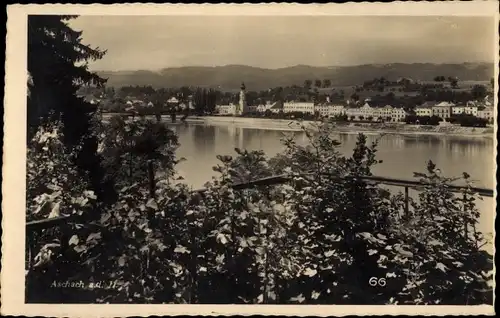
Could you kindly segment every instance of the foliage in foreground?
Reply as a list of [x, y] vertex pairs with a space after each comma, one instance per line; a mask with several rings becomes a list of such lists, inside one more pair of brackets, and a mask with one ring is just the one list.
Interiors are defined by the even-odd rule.
[[[339, 143], [331, 138], [329, 124], [321, 124], [314, 129], [302, 129], [308, 140], [307, 146], [298, 145], [292, 137], [283, 139], [286, 150], [275, 158], [268, 159], [263, 152], [238, 150], [235, 157], [219, 155], [218, 176], [207, 183], [205, 192], [191, 192], [187, 186], [174, 180], [176, 136], [162, 124], [139, 120], [129, 123], [118, 120], [103, 128], [100, 152], [109, 166], [107, 170], [116, 172], [118, 199], [112, 207], [102, 206], [96, 213], [94, 198], [86, 189], [86, 181], [73, 179], [70, 157], [58, 140], [60, 135], [49, 127], [39, 133], [28, 153], [29, 183], [38, 187], [28, 199], [28, 218], [47, 217], [43, 205], [58, 206], [65, 213], [89, 214], [89, 218], [83, 223], [66, 226], [59, 230], [46, 230], [34, 239], [33, 253], [27, 258], [35, 260], [27, 269], [28, 281], [27, 302], [187, 303], [251, 303], [364, 304], [479, 304], [492, 302], [492, 291], [489, 285], [492, 257], [480, 249], [485, 240], [475, 227], [480, 216], [474, 203], [476, 196], [469, 188], [457, 197], [446, 186], [454, 180], [442, 176], [430, 161], [426, 172], [415, 176], [428, 184], [415, 202], [411, 202], [410, 213], [405, 213], [402, 194], [393, 195], [381, 187], [361, 181], [358, 177], [370, 175], [376, 160], [376, 143], [369, 145], [365, 136], [361, 134], [350, 158], [338, 152]], [[288, 174], [292, 181], [286, 184], [237, 190], [230, 187], [233, 182], [242, 183], [276, 174]], [[144, 166], [148, 160], [154, 161], [155, 167], [167, 171], [162, 175], [157, 173], [153, 195]], [[85, 287], [68, 290], [47, 286], [67, 280], [84, 282]], [[386, 280], [386, 286], [370, 286], [370, 277]], [[88, 289], [89, 282], [104, 282], [108, 288]], [[151, 136], [168, 136], [159, 142]], [[468, 183], [469, 175], [462, 176]]]

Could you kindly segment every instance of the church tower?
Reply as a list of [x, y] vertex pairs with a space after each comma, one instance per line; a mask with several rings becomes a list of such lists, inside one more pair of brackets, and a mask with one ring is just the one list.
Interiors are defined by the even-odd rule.
[[240, 92], [239, 101], [239, 110], [238, 115], [241, 115], [247, 112], [246, 96], [246, 92], [245, 90], [246, 88], [244, 83], [242, 83]]

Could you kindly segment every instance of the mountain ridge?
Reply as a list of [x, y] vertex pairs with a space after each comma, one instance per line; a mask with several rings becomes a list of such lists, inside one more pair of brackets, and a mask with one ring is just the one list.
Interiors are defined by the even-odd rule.
[[272, 69], [236, 64], [220, 66], [188, 66], [164, 68], [156, 71], [144, 70], [110, 71], [95, 71], [101, 76], [108, 79], [108, 85], [118, 87], [132, 85], [150, 85], [156, 88], [165, 87], [197, 86], [232, 90], [237, 89], [244, 81], [248, 90], [261, 90], [280, 86], [303, 85], [306, 79], [315, 80], [329, 79], [333, 86], [345, 86], [362, 85], [364, 81], [379, 77], [384, 77], [389, 80], [394, 80], [403, 77], [424, 81], [431, 81], [436, 76], [455, 76], [464, 81], [489, 81], [494, 75], [494, 64], [483, 62], [465, 62], [440, 64], [428, 63], [408, 63], [368, 64], [352, 66], [313, 66], [301, 64], [294, 66]]

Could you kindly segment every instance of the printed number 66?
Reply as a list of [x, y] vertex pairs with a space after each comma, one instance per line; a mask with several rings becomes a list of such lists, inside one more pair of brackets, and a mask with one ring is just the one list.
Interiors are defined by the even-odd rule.
[[378, 279], [375, 277], [371, 277], [369, 280], [369, 285], [373, 287], [377, 286], [377, 285], [382, 287], [386, 286], [386, 282], [385, 278], [382, 278]]

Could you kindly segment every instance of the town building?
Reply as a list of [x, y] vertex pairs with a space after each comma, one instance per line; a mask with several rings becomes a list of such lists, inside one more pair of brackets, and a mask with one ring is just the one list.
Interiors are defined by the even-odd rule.
[[226, 105], [216, 105], [216, 112], [220, 114], [221, 115], [232, 115], [234, 116], [236, 114], [237, 106], [231, 103], [232, 104]]
[[351, 107], [353, 108], [347, 108], [346, 111], [346, 115], [347, 115], [349, 119], [359, 119], [360, 116], [363, 116], [361, 111], [360, 108], [356, 107]]
[[394, 108], [392, 109], [391, 118], [393, 122], [400, 122], [404, 121], [406, 117], [409, 114], [403, 109], [405, 108]]
[[478, 110], [477, 113], [477, 117], [482, 118], [488, 120], [489, 123], [493, 123], [494, 121], [494, 109], [491, 107], [487, 107], [482, 110]]
[[377, 119], [381, 118], [382, 114], [383, 111], [381, 107], [375, 107], [369, 106], [373, 108], [372, 109], [371, 114], [367, 114], [365, 117], [365, 119], [373, 121], [379, 120]]
[[457, 115], [466, 113], [465, 112], [465, 106], [463, 105], [457, 105], [452, 107], [452, 115]]
[[174, 96], [170, 98], [169, 98], [166, 103], [167, 107], [171, 108], [172, 109], [178, 109], [179, 107], [180, 101]]
[[392, 120], [393, 116], [393, 111], [395, 108], [389, 105], [387, 105], [379, 109], [378, 113], [377, 120], [383, 121]]
[[330, 110], [331, 106], [327, 104], [321, 104], [315, 106], [315, 111], [319, 113], [320, 116], [329, 118], [330, 116], [331, 111]]
[[362, 116], [364, 118], [362, 119], [367, 119], [369, 117], [375, 117], [374, 114], [376, 114], [375, 108], [370, 106], [368, 103], [366, 103], [361, 107], [359, 109], [360, 115], [358, 116], [360, 120]]
[[266, 101], [266, 104], [259, 104], [257, 107], [256, 111], [262, 113], [266, 112], [266, 110], [269, 110], [272, 106], [273, 105], [270, 101]]
[[147, 105], [146, 104], [145, 102], [141, 100], [136, 99], [134, 100], [128, 100], [126, 101], [126, 105], [131, 106], [139, 107], [143, 107]]
[[436, 105], [437, 104], [436, 102], [428, 101], [420, 105], [417, 105], [415, 109], [415, 114], [420, 117], [427, 116], [431, 117], [433, 113], [432, 107]]
[[464, 107], [464, 113], [468, 115], [472, 115], [478, 117], [478, 108], [477, 106], [472, 104], [468, 104], [468, 105]]
[[338, 116], [345, 115], [346, 111], [345, 107], [344, 105], [336, 104], [334, 105], [332, 105], [330, 109], [330, 116]]
[[453, 103], [445, 102], [440, 102], [432, 107], [432, 115], [435, 116], [442, 118], [444, 120], [451, 117], [452, 111], [452, 107], [455, 106]]
[[254, 113], [258, 111], [257, 110], [258, 106], [256, 105], [247, 105], [246, 112], [250, 113]]
[[300, 112], [305, 113], [314, 114], [315, 110], [315, 106], [314, 103], [310, 102], [285, 102], [283, 106], [283, 112], [287, 113], [294, 112]]

